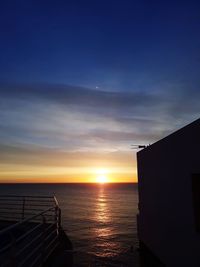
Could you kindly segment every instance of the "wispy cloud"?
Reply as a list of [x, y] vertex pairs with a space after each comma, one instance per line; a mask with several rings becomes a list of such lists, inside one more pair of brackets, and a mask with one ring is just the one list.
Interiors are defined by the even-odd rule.
[[[198, 117], [200, 110], [199, 102], [200, 92], [193, 87], [192, 92], [182, 85], [176, 85], [162, 84], [168, 90], [160, 89], [149, 90], [149, 92], [136, 90], [132, 92], [121, 91], [119, 92], [103, 91], [98, 89], [94, 90], [86, 88], [61, 85], [1, 85], [0, 90], [0, 135], [1, 163], [5, 164], [10, 163], [39, 165], [70, 166], [86, 164], [86, 162], [92, 162], [98, 165], [97, 161], [105, 163], [105, 159], [118, 165], [120, 161], [125, 162], [122, 158], [125, 158], [129, 165], [134, 165], [130, 156], [130, 145], [134, 143], [149, 144], [163, 137], [172, 131], [186, 123]], [[104, 157], [104, 161], [99, 159]]]

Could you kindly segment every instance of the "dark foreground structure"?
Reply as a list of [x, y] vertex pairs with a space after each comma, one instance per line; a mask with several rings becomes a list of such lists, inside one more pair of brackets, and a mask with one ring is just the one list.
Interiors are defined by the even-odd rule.
[[73, 265], [72, 250], [72, 244], [64, 232], [61, 226], [61, 211], [55, 196], [51, 197], [47, 196], [4, 196], [0, 195], [0, 267], [37, 267], [41, 266], [46, 267], [69, 267]]
[[175, 267], [180, 266], [195, 267], [200, 266], [200, 118], [192, 123], [163, 139], [145, 148], [137, 153], [138, 166], [139, 200], [138, 232], [141, 248], [142, 259], [143, 266], [160, 266]]

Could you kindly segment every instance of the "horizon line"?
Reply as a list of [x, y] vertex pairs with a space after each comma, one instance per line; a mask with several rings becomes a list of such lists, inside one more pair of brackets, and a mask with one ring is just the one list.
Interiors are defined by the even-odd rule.
[[[0, 182], [0, 186], [2, 184], [100, 184], [102, 183], [94, 182]], [[103, 183], [104, 185], [109, 184], [137, 184], [139, 183], [135, 181], [133, 182], [109, 182]]]

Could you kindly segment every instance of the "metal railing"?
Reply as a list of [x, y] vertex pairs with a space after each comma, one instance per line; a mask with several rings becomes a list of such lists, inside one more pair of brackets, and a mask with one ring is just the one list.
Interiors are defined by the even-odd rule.
[[0, 195], [0, 225], [2, 229], [0, 232], [0, 267], [33, 267], [44, 266], [44, 264], [50, 255], [59, 244], [59, 233], [61, 225], [61, 211], [55, 196], [51, 197], [38, 196], [4, 196]]

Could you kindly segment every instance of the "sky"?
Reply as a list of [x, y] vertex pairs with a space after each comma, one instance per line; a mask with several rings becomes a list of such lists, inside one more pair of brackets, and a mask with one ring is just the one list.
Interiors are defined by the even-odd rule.
[[151, 144], [199, 117], [200, 111], [200, 1], [171, 1], [95, 0], [52, 1], [38, 0], [30, 1], [0, 1], [0, 175], [0, 182], [94, 182], [101, 176], [105, 176], [109, 182], [137, 182], [136, 151], [131, 149], [131, 144]]

